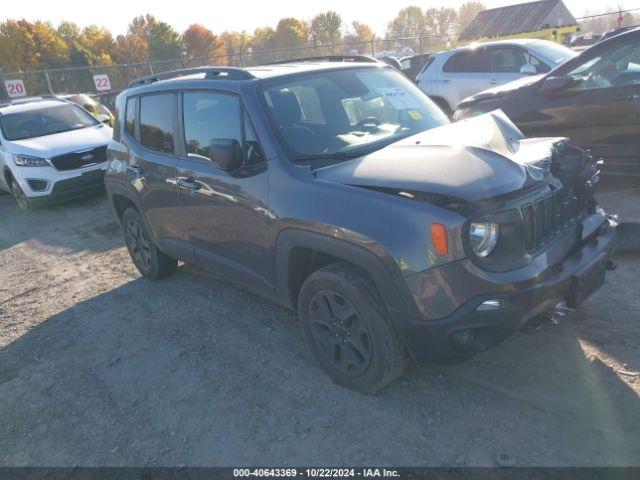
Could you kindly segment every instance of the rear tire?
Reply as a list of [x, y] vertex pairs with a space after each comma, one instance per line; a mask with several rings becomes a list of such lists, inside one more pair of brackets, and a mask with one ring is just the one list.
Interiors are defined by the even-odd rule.
[[337, 384], [365, 393], [372, 393], [382, 388], [402, 374], [408, 363], [407, 353], [394, 327], [375, 285], [363, 271], [347, 263], [335, 263], [312, 273], [302, 285], [298, 301], [298, 311], [305, 339], [319, 364]]
[[134, 207], [129, 207], [123, 214], [122, 221], [126, 245], [132, 260], [139, 272], [146, 278], [153, 280], [158, 280], [172, 274], [177, 268], [178, 261], [165, 254], [158, 249], [151, 237], [144, 221], [138, 211]]
[[26, 211], [31, 209], [32, 207], [31, 203], [28, 197], [27, 198], [16, 179], [11, 175], [10, 182], [10, 186], [11, 192], [18, 204], [21, 209]]

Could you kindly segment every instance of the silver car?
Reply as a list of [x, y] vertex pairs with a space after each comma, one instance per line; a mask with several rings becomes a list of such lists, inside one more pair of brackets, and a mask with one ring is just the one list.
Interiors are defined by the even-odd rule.
[[524, 76], [546, 73], [577, 55], [572, 50], [553, 42], [535, 39], [517, 39], [476, 44], [435, 54], [425, 66], [416, 79], [420, 88], [426, 93], [449, 115], [455, 110], [459, 102], [465, 98], [486, 89], [515, 80]]

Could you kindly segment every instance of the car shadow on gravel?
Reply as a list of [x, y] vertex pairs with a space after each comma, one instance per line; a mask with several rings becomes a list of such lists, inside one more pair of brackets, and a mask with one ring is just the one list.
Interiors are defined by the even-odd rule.
[[[303, 342], [294, 314], [191, 267], [181, 267], [176, 275], [156, 284], [139, 278], [54, 315], [0, 351], [0, 465], [354, 465], [492, 465], [497, 454], [508, 454], [520, 465], [624, 465], [640, 463], [640, 398], [602, 362], [585, 356], [572, 318], [531, 336], [521, 334], [462, 365], [447, 367], [412, 366], [404, 377], [372, 397], [335, 387], [316, 365]], [[595, 328], [610, 328], [603, 316]]]
[[122, 244], [120, 229], [106, 199], [105, 193], [98, 193], [59, 204], [57, 204], [22, 212], [11, 195], [0, 195], [0, 250], [9, 248], [24, 241], [35, 241], [47, 246], [63, 248], [67, 251], [86, 251], [99, 252], [109, 250]]

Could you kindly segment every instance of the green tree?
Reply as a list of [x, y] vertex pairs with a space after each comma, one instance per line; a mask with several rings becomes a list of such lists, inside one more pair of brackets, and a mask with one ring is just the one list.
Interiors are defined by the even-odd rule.
[[482, 2], [478, 1], [468, 1], [460, 6], [458, 13], [458, 22], [457, 20], [458, 33], [461, 33], [473, 20], [477, 16], [479, 12], [485, 10], [485, 6]]
[[90, 53], [82, 45], [80, 39], [81, 35], [81, 31], [77, 24], [72, 22], [64, 21], [57, 27], [57, 32], [67, 45], [69, 52], [69, 59], [72, 66], [87, 66], [91, 64]]
[[151, 60], [160, 60], [175, 59], [179, 57], [183, 49], [181, 38], [178, 32], [173, 29], [167, 22], [158, 22], [150, 28], [148, 41], [149, 55]]
[[328, 11], [317, 15], [311, 20], [310, 27], [310, 35], [317, 45], [328, 45], [340, 42], [342, 35], [341, 30], [342, 24], [342, 20], [339, 14], [334, 11]]

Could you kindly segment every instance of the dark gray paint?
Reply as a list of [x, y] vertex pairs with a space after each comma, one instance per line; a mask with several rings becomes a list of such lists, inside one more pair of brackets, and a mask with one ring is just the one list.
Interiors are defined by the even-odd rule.
[[[550, 139], [529, 141], [502, 115], [493, 114], [474, 120], [473, 127], [454, 125], [425, 132], [368, 156], [316, 171], [307, 166], [292, 163], [278, 144], [259, 99], [260, 80], [227, 81], [185, 78], [132, 88], [118, 98], [119, 112], [122, 117], [125, 97], [149, 92], [206, 89], [240, 94], [268, 161], [258, 170], [242, 174], [223, 172], [207, 162], [195, 164], [179, 148], [175, 160], [176, 169], [166, 170], [167, 180], [149, 182], [144, 171], [134, 176], [129, 168], [142, 154], [136, 141], [120, 131], [110, 146], [106, 186], [113, 203], [126, 198], [141, 209], [159, 247], [179, 259], [194, 262], [211, 269], [289, 307], [296, 307], [287, 286], [288, 253], [295, 247], [313, 248], [354, 263], [370, 273], [414, 358], [423, 358], [413, 337], [417, 324], [420, 335], [431, 335], [428, 321], [449, 314], [455, 326], [462, 308], [452, 312], [475, 294], [473, 282], [498, 292], [513, 291], [525, 283], [534, 284], [568, 253], [576, 242], [561, 243], [541, 253], [525, 268], [498, 274], [482, 271], [467, 258], [461, 235], [467, 219], [463, 213], [428, 203], [361, 187], [382, 186], [450, 195], [471, 201], [514, 192], [526, 186], [529, 197], [538, 184], [545, 189], [535, 165], [549, 156]], [[437, 255], [430, 236], [430, 224], [441, 223], [448, 227], [449, 253]], [[195, 192], [178, 188], [180, 178], [201, 184]], [[165, 195], [151, 195], [150, 186], [164, 189]], [[465, 270], [465, 276], [449, 274], [452, 268]], [[424, 277], [438, 288], [424, 289]], [[424, 308], [431, 302], [434, 310]], [[345, 68], [365, 68], [357, 65]]]

